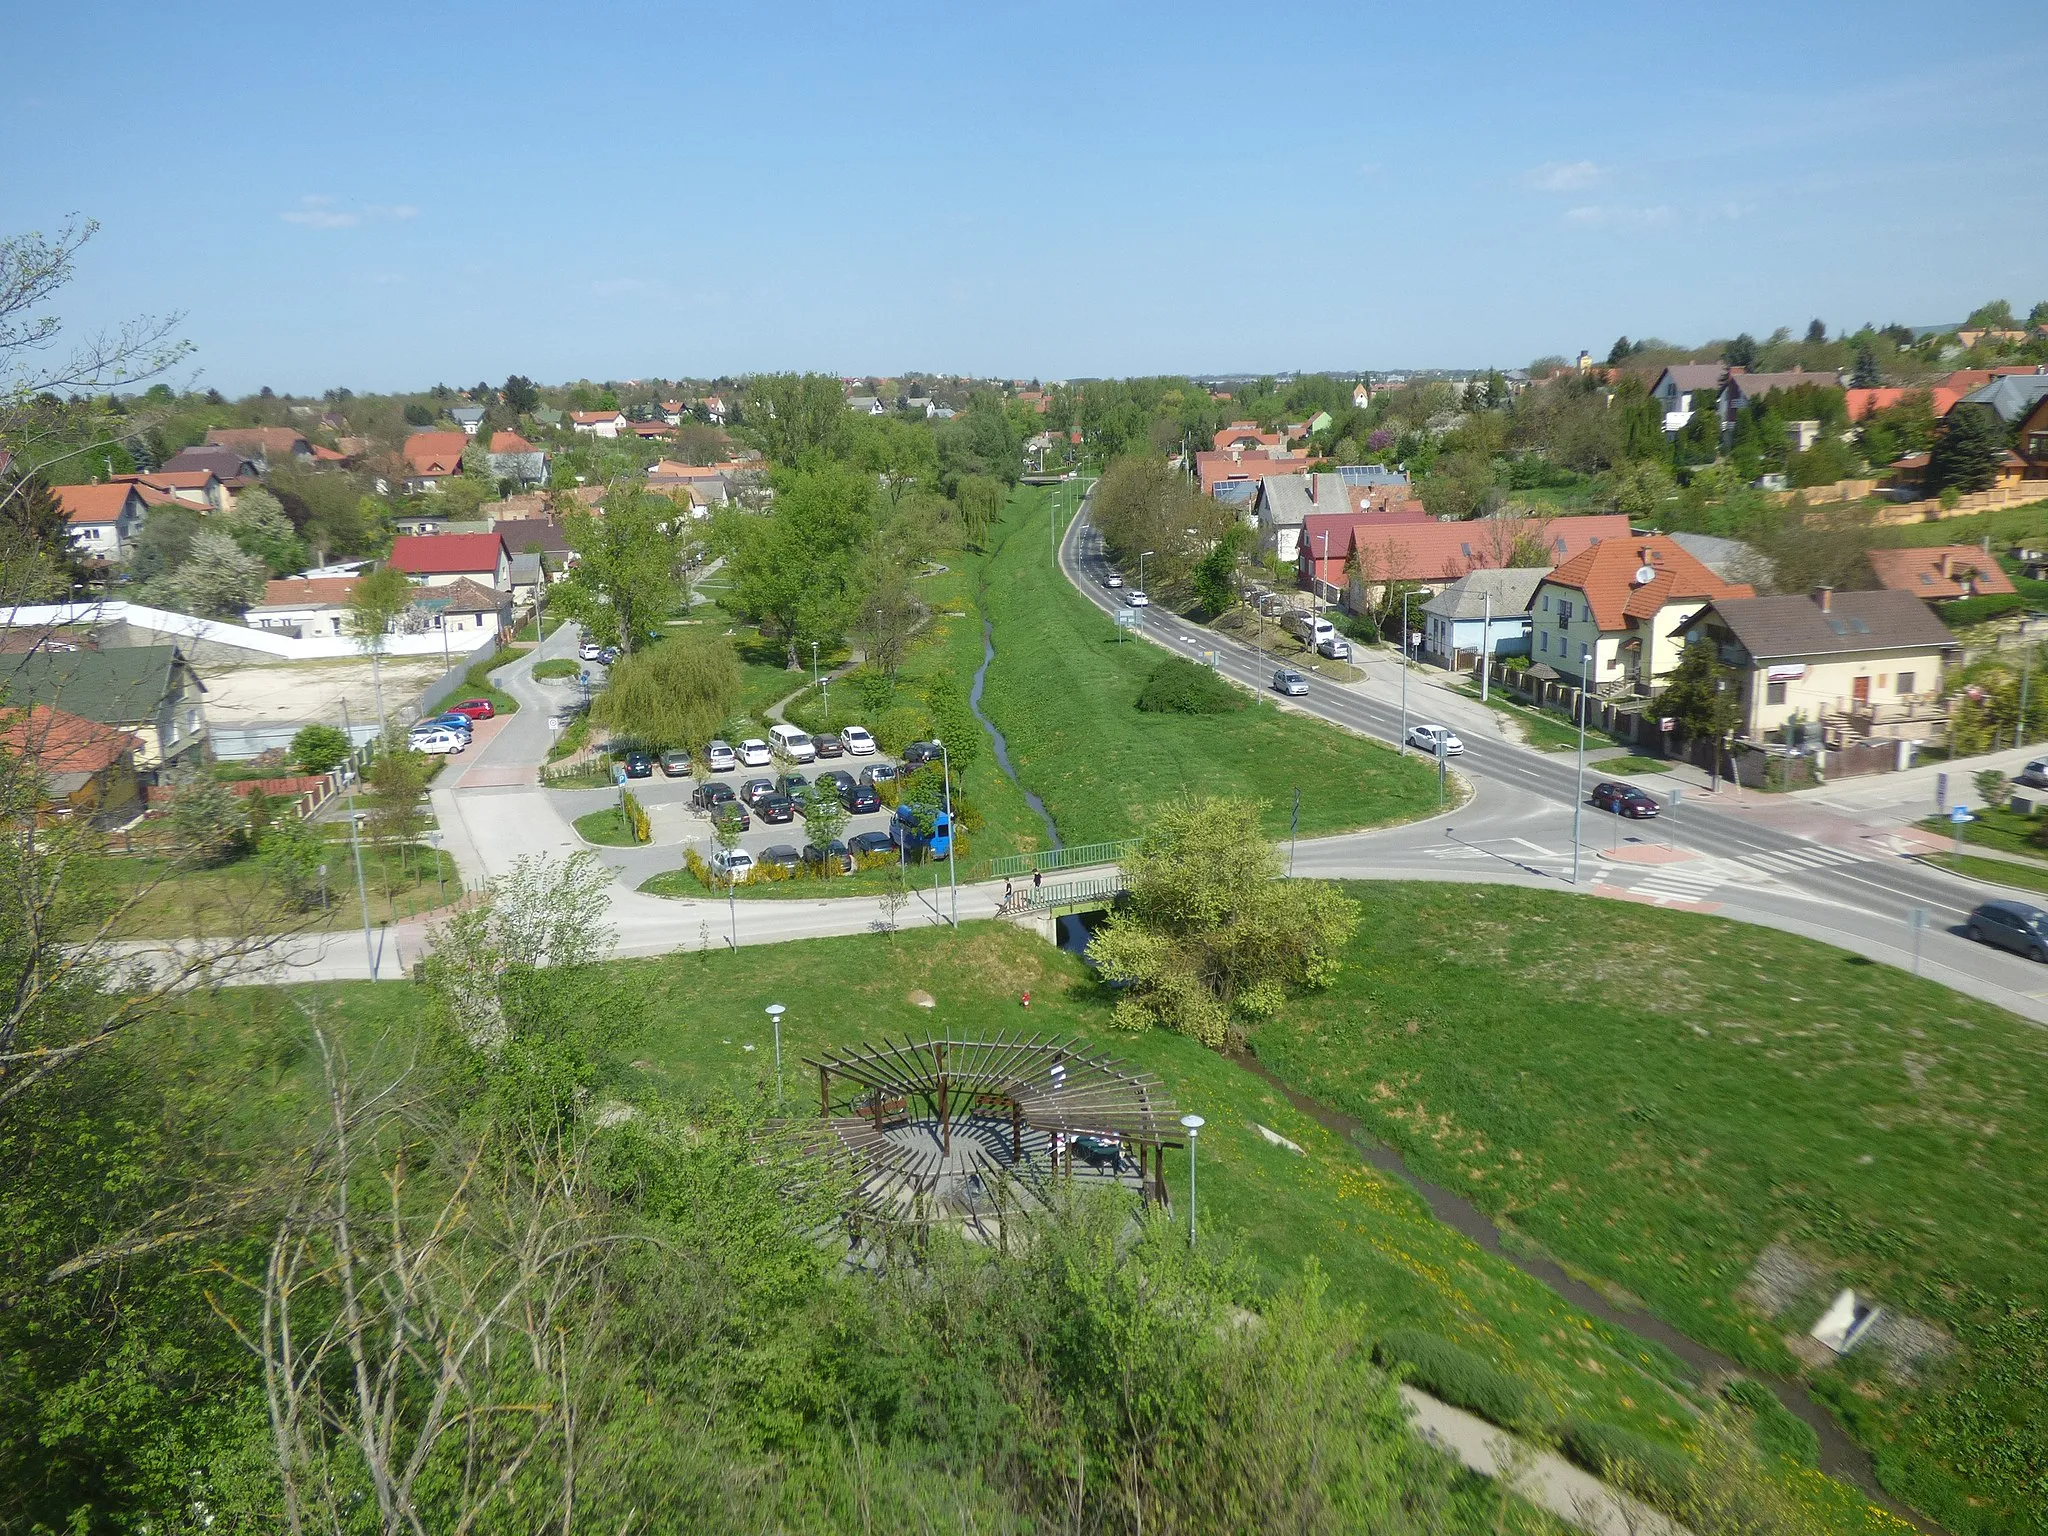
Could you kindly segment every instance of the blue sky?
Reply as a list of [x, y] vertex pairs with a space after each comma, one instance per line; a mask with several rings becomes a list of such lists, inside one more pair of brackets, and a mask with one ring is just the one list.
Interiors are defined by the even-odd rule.
[[2034, 126], [2048, 73], [2048, 6], [1992, 3], [1953, 13], [1920, 5], [1355, 5], [1326, 8], [1098, 3], [1068, 6], [273, 6], [45, 5], [10, 16], [11, 88], [0, 108], [0, 231], [51, 227], [75, 209], [103, 223], [59, 309], [79, 329], [142, 312], [184, 310], [202, 388], [408, 388], [524, 373], [545, 380], [810, 368], [853, 375], [914, 369], [1030, 376], [1504, 364], [1650, 333], [1682, 341], [1786, 325], [1954, 321], [1985, 297], [2048, 298], [2048, 143]]

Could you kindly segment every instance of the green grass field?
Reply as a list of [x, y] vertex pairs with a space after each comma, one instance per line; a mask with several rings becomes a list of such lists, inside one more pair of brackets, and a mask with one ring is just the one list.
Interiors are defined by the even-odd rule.
[[1621, 756], [1602, 759], [1588, 767], [1605, 777], [1665, 773], [1670, 771], [1674, 765], [1670, 760], [1628, 754]]
[[1968, 516], [1876, 529], [1873, 542], [1884, 547], [1919, 547], [1978, 544], [1988, 535], [1992, 540], [1994, 552], [2003, 550], [2008, 544], [2021, 543], [2037, 547], [2048, 540], [2048, 500], [2014, 508], [2000, 509]]
[[492, 675], [496, 670], [524, 656], [533, 648], [529, 645], [508, 645], [493, 656], [470, 667], [465, 675], [463, 690], [452, 696], [450, 702], [475, 697], [489, 699], [497, 716], [516, 713], [519, 707], [517, 699], [494, 685]]
[[2017, 863], [2012, 861], [1945, 853], [1921, 856], [1923, 862], [1975, 879], [2006, 887], [2015, 891], [2048, 892], [2048, 862]]
[[[1494, 687], [1484, 701], [1487, 707], [1516, 721], [1522, 730], [1524, 741], [1534, 749], [1550, 752], [1576, 751], [1580, 739], [1578, 727], [1564, 716], [1515, 701], [1504, 689]], [[1585, 738], [1589, 748], [1611, 744], [1609, 738], [1600, 732], [1589, 729]], [[1467, 683], [1461, 687], [1475, 702], [1479, 697], [1477, 686]]]
[[[167, 861], [143, 855], [108, 856], [94, 861], [94, 874], [122, 894], [142, 893], [114, 936], [124, 939], [224, 936], [249, 933], [356, 928], [364, 922], [351, 851], [345, 837], [335, 840], [327, 861], [327, 904], [308, 913], [285, 910], [278, 889], [255, 858], [244, 858], [219, 867], [171, 872]], [[460, 873], [451, 855], [425, 847], [402, 849], [366, 843], [362, 851], [370, 921], [378, 925], [408, 920], [464, 893]]]
[[580, 816], [574, 821], [574, 830], [587, 842], [602, 846], [638, 846], [621, 806], [612, 806]]
[[1143, 715], [1134, 706], [1138, 692], [1166, 653], [1144, 641], [1120, 641], [1112, 622], [1078, 594], [1052, 564], [1043, 494], [1025, 491], [1013, 498], [979, 568], [980, 600], [994, 620], [997, 656], [989, 671], [984, 707], [1006, 737], [1021, 777], [1042, 797], [1067, 843], [1106, 841], [1142, 832], [1152, 811], [1184, 792], [1248, 796], [1267, 802], [1266, 824], [1277, 833], [1287, 828], [1293, 789], [1301, 789], [1301, 832], [1306, 835], [1391, 823], [1436, 809], [1434, 774], [1388, 749], [1262, 702], [1237, 714], [1218, 716]]
[[[1292, 1083], [1365, 1120], [1430, 1177], [1461, 1191], [1565, 1264], [1636, 1296], [1691, 1335], [1761, 1368], [1795, 1369], [1780, 1336], [1808, 1325], [1836, 1286], [1849, 1285], [1955, 1339], [1954, 1355], [1922, 1380], [1895, 1380], [1876, 1359], [1856, 1355], [1813, 1380], [1876, 1455], [1889, 1485], [1960, 1533], [2048, 1531], [2048, 1243], [2042, 1235], [2038, 1172], [2048, 1158], [2048, 1032], [1930, 982], [1798, 938], [1721, 920], [1519, 890], [1360, 886], [1364, 934], [1334, 992], [1257, 1031], [1258, 1054]], [[1773, 1320], [1744, 1302], [1741, 1289], [1759, 1252], [1775, 1241], [1805, 1253], [1823, 1274], [1797, 1315]]]
[[[1962, 825], [1962, 842], [2037, 859], [2048, 860], [2048, 848], [2033, 840], [2033, 835], [2047, 824], [2040, 815], [2031, 816], [2006, 807], [1978, 806], [1973, 809], [1974, 820]], [[1917, 824], [1923, 829], [1952, 840], [1957, 829], [1946, 817], [1927, 817]]]

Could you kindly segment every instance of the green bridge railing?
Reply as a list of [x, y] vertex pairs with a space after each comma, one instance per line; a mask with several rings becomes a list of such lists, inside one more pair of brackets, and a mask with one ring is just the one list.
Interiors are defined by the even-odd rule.
[[1142, 845], [1142, 839], [1126, 839], [993, 857], [985, 862], [979, 874], [980, 880], [998, 879], [1017, 875], [1122, 862]]
[[1017, 901], [1026, 910], [1052, 910], [1066, 907], [1089, 906], [1113, 899], [1128, 888], [1128, 878], [1120, 873], [1088, 880], [1031, 888], [1018, 893]]

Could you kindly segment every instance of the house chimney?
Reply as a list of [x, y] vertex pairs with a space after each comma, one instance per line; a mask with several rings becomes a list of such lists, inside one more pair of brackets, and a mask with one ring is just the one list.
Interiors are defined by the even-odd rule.
[[1938, 575], [1944, 579], [1948, 579], [1950, 574], [1950, 556], [1947, 550], [1942, 550], [1936, 557], [1936, 570]]
[[1823, 613], [1831, 612], [1831, 605], [1833, 590], [1832, 586], [1825, 584], [1814, 587], [1812, 595], [1814, 600], [1818, 605]]

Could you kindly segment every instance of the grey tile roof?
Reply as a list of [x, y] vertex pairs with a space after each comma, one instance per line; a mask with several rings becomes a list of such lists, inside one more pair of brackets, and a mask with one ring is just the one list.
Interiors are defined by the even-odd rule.
[[1668, 365], [1651, 383], [1652, 392], [1668, 375], [1677, 391], [1684, 393], [1700, 390], [1716, 390], [1724, 382], [1727, 370], [1722, 363]]
[[1525, 614], [1541, 582], [1549, 573], [1549, 567], [1475, 570], [1461, 577], [1423, 605], [1422, 611], [1431, 616], [1456, 620], [1481, 619], [1488, 613], [1486, 598], [1491, 595], [1491, 615], [1499, 619]]
[[44, 703], [108, 725], [126, 725], [150, 721], [171, 689], [177, 668], [187, 666], [176, 645], [157, 645], [93, 651], [32, 652], [7, 658], [0, 689], [10, 703]]
[[1917, 595], [1901, 591], [1834, 592], [1827, 612], [1809, 595], [1798, 595], [1717, 600], [1680, 628], [1693, 629], [1714, 613], [1757, 662], [1895, 649], [1948, 649], [1957, 644], [1949, 631]]
[[1987, 405], [2008, 425], [2021, 421], [2048, 392], [2048, 374], [2002, 376], [1964, 397], [1961, 403]]

